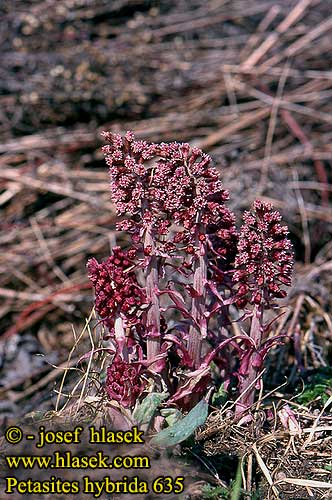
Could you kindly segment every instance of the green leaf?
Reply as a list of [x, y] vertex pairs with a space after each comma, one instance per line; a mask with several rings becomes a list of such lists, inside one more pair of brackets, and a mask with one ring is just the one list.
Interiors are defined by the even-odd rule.
[[168, 447], [173, 446], [185, 440], [193, 434], [198, 427], [204, 424], [208, 414], [208, 403], [203, 399], [184, 417], [173, 425], [161, 431], [152, 438], [151, 444], [162, 447]]
[[24, 416], [24, 421], [28, 423], [32, 423], [40, 421], [44, 418], [46, 412], [38, 410], [36, 411], [32, 411], [28, 413]]
[[202, 490], [203, 500], [228, 500], [229, 498], [229, 493], [227, 489], [223, 487], [219, 486], [213, 486], [209, 484], [203, 486]]
[[161, 415], [164, 417], [168, 425], [171, 426], [184, 417], [183, 416], [181, 412], [181, 411], [175, 408], [165, 408], [160, 410]]
[[228, 395], [227, 391], [224, 388], [224, 384], [223, 384], [219, 387], [218, 391], [213, 394], [212, 399], [212, 406], [221, 407], [227, 400]]
[[308, 404], [316, 400], [321, 399], [322, 403], [325, 404], [329, 398], [328, 392], [332, 387], [324, 384], [311, 384], [306, 387], [303, 393], [298, 396], [298, 401], [302, 404]]
[[170, 395], [167, 393], [149, 393], [145, 399], [142, 402], [135, 410], [133, 415], [138, 424], [142, 425], [149, 424], [151, 420], [154, 415], [156, 410], [161, 402], [166, 399]]
[[241, 496], [242, 477], [241, 468], [241, 461], [239, 461], [237, 469], [236, 476], [233, 482], [232, 487], [231, 496], [231, 500], [239, 500]]

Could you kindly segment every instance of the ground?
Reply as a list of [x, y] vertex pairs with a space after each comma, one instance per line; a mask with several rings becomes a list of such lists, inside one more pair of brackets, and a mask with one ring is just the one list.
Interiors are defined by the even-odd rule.
[[[299, 402], [299, 420], [316, 418], [331, 394], [331, 374], [326, 372], [332, 361], [331, 281], [329, 277], [332, 267], [331, 224], [331, 138], [332, 134], [331, 15], [331, 1], [214, 0], [200, 1], [87, 0], [3, 1], [1, 5], [2, 24], [0, 183], [1, 234], [0, 277], [0, 361], [1, 371], [0, 394], [1, 422], [4, 427], [29, 413], [59, 410], [67, 400], [64, 394], [79, 394], [89, 387], [84, 364], [77, 364], [81, 356], [91, 349], [91, 337], [84, 326], [93, 306], [93, 293], [87, 277], [86, 264], [89, 257], [105, 258], [115, 244], [125, 244], [125, 236], [115, 232], [116, 215], [109, 194], [107, 169], [100, 148], [102, 130], [122, 131], [133, 130], [138, 137], [153, 141], [186, 141], [210, 153], [230, 194], [230, 203], [238, 218], [257, 196], [276, 205], [288, 225], [296, 256], [295, 280], [277, 329], [290, 337], [286, 344], [276, 348], [266, 363], [266, 390], [273, 391], [287, 380], [287, 385], [275, 392], [276, 406], [301, 391], [302, 383], [314, 392]], [[273, 461], [283, 440], [252, 454], [253, 460]], [[216, 452], [219, 436], [204, 444], [206, 453]], [[295, 436], [295, 448], [303, 446], [302, 437]], [[81, 385], [73, 391], [73, 384], [81, 378]], [[322, 426], [328, 424], [325, 408]], [[63, 371], [70, 367], [67, 376], [63, 382]], [[285, 473], [292, 477], [293, 465]], [[261, 436], [248, 437], [250, 443]], [[331, 439], [326, 433], [319, 438]], [[299, 472], [303, 464], [294, 466]], [[308, 429], [312, 422], [302, 424]]]

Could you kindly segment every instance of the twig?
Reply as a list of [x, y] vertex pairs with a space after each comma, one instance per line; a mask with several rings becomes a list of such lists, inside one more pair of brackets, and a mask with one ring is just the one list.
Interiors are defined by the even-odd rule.
[[290, 27], [302, 17], [305, 11], [310, 5], [312, 2], [312, 0], [300, 0], [296, 5], [281, 23], [277, 26], [276, 30], [267, 37], [264, 41], [247, 59], [243, 64], [243, 69], [250, 69], [254, 67], [259, 61], [276, 43], [281, 35], [289, 30]]

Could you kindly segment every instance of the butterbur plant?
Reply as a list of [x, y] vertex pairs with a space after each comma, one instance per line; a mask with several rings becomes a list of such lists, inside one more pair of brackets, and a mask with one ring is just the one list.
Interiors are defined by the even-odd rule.
[[240, 232], [234, 266], [235, 270], [233, 278], [238, 285], [238, 293], [240, 297], [237, 302], [237, 307], [244, 307], [251, 304], [249, 337], [250, 341], [240, 359], [239, 380], [239, 392], [241, 396], [236, 412], [240, 413], [252, 405], [254, 401], [254, 384], [263, 366], [263, 362], [272, 345], [281, 339], [276, 337], [268, 338], [270, 332], [271, 324], [264, 324], [264, 311], [271, 308], [276, 307], [276, 300], [286, 297], [286, 291], [282, 289], [282, 285], [290, 286], [293, 267], [293, 257], [291, 249], [291, 244], [287, 237], [288, 231], [287, 227], [281, 224], [281, 217], [279, 212], [275, 211], [270, 203], [264, 203], [258, 200], [254, 203], [252, 212], [246, 211], [243, 217], [243, 224]]
[[[95, 287], [95, 309], [113, 346], [104, 389], [110, 398], [131, 409], [150, 392], [166, 392], [168, 400], [163, 403], [191, 409], [213, 383], [211, 373], [212, 362], [219, 382], [225, 382], [225, 386], [235, 379], [240, 396], [236, 413], [241, 416], [253, 404], [257, 385], [265, 357], [277, 339], [270, 336], [271, 325], [264, 322], [264, 310], [276, 307], [278, 299], [287, 295], [283, 287], [291, 283], [292, 255], [286, 227], [281, 224], [281, 216], [269, 204], [256, 201], [251, 212], [245, 212], [243, 226], [237, 231], [235, 216], [227, 205], [229, 194], [222, 184], [218, 170], [213, 166], [210, 156], [188, 144], [172, 143], [155, 144], [137, 140], [131, 131], [124, 136], [107, 132], [102, 134], [107, 142], [103, 149], [109, 169], [111, 195], [119, 217], [117, 229], [131, 236], [125, 249], [114, 247], [111, 256], [101, 263], [94, 259], [88, 261], [89, 277]], [[234, 336], [231, 324], [244, 319], [252, 326], [240, 335]]]

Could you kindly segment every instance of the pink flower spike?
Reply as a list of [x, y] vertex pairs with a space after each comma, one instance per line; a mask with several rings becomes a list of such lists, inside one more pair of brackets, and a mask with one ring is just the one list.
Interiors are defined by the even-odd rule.
[[289, 406], [287, 403], [282, 409], [277, 412], [281, 422], [283, 426], [290, 434], [294, 436], [297, 435], [301, 436], [302, 434], [302, 429], [299, 422], [298, 421], [294, 412]]
[[280, 226], [281, 215], [273, 209], [271, 204], [256, 200], [253, 206], [253, 211], [244, 213], [243, 218], [244, 222], [242, 226], [238, 243], [235, 264], [234, 280], [239, 283], [238, 296], [242, 298], [244, 286], [247, 288], [249, 301], [253, 304], [269, 307], [275, 298], [282, 298], [286, 296], [286, 291], [280, 289], [280, 283], [290, 286], [293, 266], [293, 255], [290, 241], [286, 238], [287, 230], [286, 226]]

